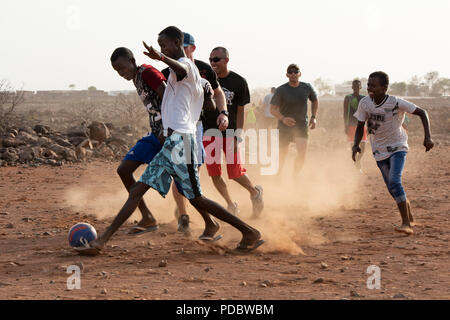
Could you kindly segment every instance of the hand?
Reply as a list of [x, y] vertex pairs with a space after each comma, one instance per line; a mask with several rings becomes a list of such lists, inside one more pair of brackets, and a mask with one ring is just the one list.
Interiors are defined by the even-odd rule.
[[352, 148], [352, 157], [353, 161], [357, 162], [356, 161], [356, 157], [357, 153], [361, 153], [361, 150], [359, 146], [354, 145]]
[[315, 129], [316, 125], [316, 119], [315, 117], [311, 117], [310, 122], [309, 120], [309, 125], [310, 129]]
[[227, 116], [223, 114], [219, 114], [219, 116], [217, 118], [217, 124], [220, 131], [223, 131], [227, 129], [228, 127], [229, 121]]
[[149, 47], [143, 40], [143, 43], [144, 47], [149, 51], [147, 52], [144, 51], [143, 53], [152, 59], [159, 60], [163, 59], [162, 58], [162, 54], [151, 46]]
[[290, 117], [284, 117], [282, 121], [282, 123], [289, 127], [293, 127], [296, 123], [295, 119], [294, 119]]
[[427, 152], [433, 148], [434, 147], [434, 143], [431, 138], [425, 138], [424, 141], [423, 145], [424, 145], [426, 149], [426, 153]]

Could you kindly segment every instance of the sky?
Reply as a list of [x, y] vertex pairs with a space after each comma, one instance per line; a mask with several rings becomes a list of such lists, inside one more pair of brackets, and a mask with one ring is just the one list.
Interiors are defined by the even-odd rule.
[[112, 68], [109, 59], [114, 49], [121, 46], [129, 47], [134, 53], [138, 64], [147, 63], [161, 70], [165, 67], [163, 63], [151, 60], [143, 54], [142, 40], [158, 49], [157, 34], [171, 24], [194, 36], [197, 48], [194, 57], [207, 62], [213, 47], [224, 46], [230, 51], [229, 68], [246, 78], [251, 89], [278, 86], [286, 82], [286, 68], [291, 63], [298, 63], [302, 72], [302, 81], [313, 83], [319, 77], [337, 83], [359, 77], [366, 77], [373, 71], [381, 70], [388, 73], [392, 82], [409, 80], [414, 75], [421, 76], [430, 71], [438, 71], [440, 76], [450, 78], [450, 44], [448, 40], [450, 0], [383, 0], [373, 1], [347, 0], [316, 0], [312, 1], [288, 0], [267, 1], [239, 0], [208, 1], [200, 0], [183, 1], [129, 0], [125, 1], [65, 0], [2, 0], [0, 14], [1, 41], [0, 48], [0, 79], [8, 79], [13, 86], [31, 90], [67, 90], [72, 83], [80, 90], [92, 86], [102, 90], [133, 90], [133, 84], [118, 76]]

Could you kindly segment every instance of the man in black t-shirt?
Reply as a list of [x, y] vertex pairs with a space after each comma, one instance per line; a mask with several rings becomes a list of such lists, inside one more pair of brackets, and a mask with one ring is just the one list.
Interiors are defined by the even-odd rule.
[[250, 95], [247, 83], [243, 77], [228, 69], [229, 54], [226, 48], [220, 47], [216, 47], [210, 54], [210, 62], [213, 69], [217, 74], [219, 83], [225, 94], [226, 102], [229, 114], [229, 123], [227, 132], [223, 132], [221, 136], [217, 136], [217, 127], [216, 119], [220, 111], [205, 111], [203, 120], [204, 132], [203, 142], [206, 153], [206, 165], [208, 173], [211, 177], [215, 186], [226, 201], [230, 212], [238, 213], [237, 203], [232, 201], [225, 182], [221, 176], [221, 150], [222, 148], [226, 156], [228, 177], [238, 183], [249, 191], [251, 200], [253, 205], [253, 216], [258, 217], [261, 213], [264, 206], [262, 198], [262, 187], [258, 185], [254, 186], [246, 174], [246, 170], [241, 166], [240, 153], [237, 143], [241, 139], [239, 135], [244, 123], [244, 106], [250, 102]]
[[[194, 62], [198, 69], [201, 77], [209, 81], [213, 90], [216, 104], [217, 115], [214, 119], [214, 123], [218, 126], [219, 130], [226, 130], [228, 126], [228, 116], [224, 93], [217, 80], [217, 76], [211, 66], [203, 61], [194, 59], [193, 54], [196, 48], [193, 36], [188, 33], [184, 32], [184, 41], [183, 45], [186, 56]], [[189, 217], [187, 213], [186, 204], [187, 200], [179, 193], [173, 184], [172, 191], [177, 206], [175, 211], [175, 215], [178, 220], [178, 231], [188, 233], [189, 231]], [[203, 110], [197, 125], [196, 138], [198, 149], [201, 153], [198, 157], [200, 164], [203, 163], [204, 155], [202, 139], [204, 130], [203, 127], [204, 113], [209, 111]], [[162, 72], [166, 79], [169, 77], [169, 68], [165, 68]]]
[[311, 102], [312, 115], [309, 124], [310, 129], [314, 129], [316, 125], [316, 116], [318, 108], [318, 101], [316, 93], [310, 84], [298, 81], [301, 75], [299, 67], [295, 64], [290, 64], [287, 69], [287, 75], [289, 82], [277, 88], [271, 101], [271, 112], [279, 121], [278, 125], [280, 142], [280, 174], [284, 165], [290, 142], [295, 142], [297, 150], [297, 157], [295, 163], [295, 173], [299, 173], [302, 169], [306, 153], [308, 133], [308, 117], [307, 112], [308, 98]]

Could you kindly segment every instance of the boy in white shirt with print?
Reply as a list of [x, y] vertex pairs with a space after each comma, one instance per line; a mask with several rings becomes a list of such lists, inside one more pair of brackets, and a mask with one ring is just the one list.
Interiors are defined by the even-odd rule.
[[363, 136], [365, 122], [368, 121], [368, 130], [374, 157], [381, 172], [384, 180], [391, 195], [395, 200], [399, 209], [402, 220], [402, 226], [395, 226], [396, 231], [404, 233], [408, 235], [413, 234], [414, 219], [411, 212], [410, 203], [403, 188], [401, 179], [408, 149], [407, 141], [408, 137], [402, 125], [406, 112], [419, 116], [422, 121], [425, 136], [423, 145], [425, 146], [426, 152], [433, 148], [434, 144], [431, 138], [429, 119], [426, 111], [405, 100], [392, 96], [386, 94], [389, 83], [389, 78], [387, 74], [381, 71], [371, 73], [368, 80], [367, 89], [369, 95], [361, 100], [354, 116], [358, 119], [358, 125], [355, 133], [354, 144], [352, 148], [352, 158], [355, 162], [357, 153], [361, 151], [359, 145]]

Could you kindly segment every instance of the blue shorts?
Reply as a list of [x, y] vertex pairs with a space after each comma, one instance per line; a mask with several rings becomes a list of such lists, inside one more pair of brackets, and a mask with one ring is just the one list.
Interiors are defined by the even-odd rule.
[[160, 193], [164, 198], [170, 189], [172, 177], [178, 185], [182, 187], [182, 193], [186, 198], [191, 199], [198, 197], [202, 195], [200, 187], [197, 165], [196, 142], [193, 134], [187, 134], [173, 133], [171, 136], [167, 137], [161, 150], [150, 163], [138, 181], [148, 185]]
[[129, 151], [123, 159], [123, 161], [128, 160], [136, 161], [149, 164], [161, 149], [162, 147], [157, 137], [153, 134], [149, 134], [149, 135], [142, 137]]
[[[205, 161], [205, 151], [202, 140], [203, 140], [203, 132], [204, 132], [202, 123], [200, 120], [198, 123], [197, 121], [196, 133], [196, 137], [195, 135], [196, 141], [197, 161], [196, 163], [199, 168]], [[175, 180], [175, 185], [177, 189], [180, 194], [183, 194], [183, 189], [179, 183]]]

